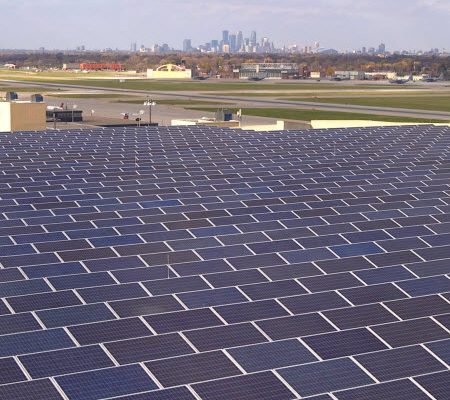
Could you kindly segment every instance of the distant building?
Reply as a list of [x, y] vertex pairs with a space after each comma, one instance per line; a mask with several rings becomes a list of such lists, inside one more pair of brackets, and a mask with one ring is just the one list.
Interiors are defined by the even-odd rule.
[[339, 79], [346, 80], [364, 80], [365, 78], [365, 73], [362, 71], [335, 71], [334, 77]]
[[80, 64], [74, 63], [64, 63], [62, 67], [63, 70], [79, 70], [80, 68]]
[[320, 79], [326, 76], [325, 75], [323, 72], [319, 71], [311, 71], [310, 74], [310, 78], [313, 79]]
[[[315, 50], [315, 53], [319, 54], [328, 55], [333, 55], [338, 54], [338, 51], [334, 49], [326, 48], [320, 48]], [[310, 53], [312, 51], [310, 47], [309, 50]]]
[[80, 64], [80, 70], [85, 71], [97, 71], [106, 70], [117, 71], [121, 71], [125, 70], [124, 66], [122, 64], [116, 63], [84, 63]]
[[254, 47], [255, 46], [257, 45], [257, 35], [256, 31], [252, 31], [251, 33], [250, 40], [250, 45]]
[[172, 64], [167, 64], [159, 67], [156, 70], [150, 69], [147, 70], [147, 78], [150, 79], [192, 79], [192, 69], [186, 69], [185, 67]]
[[183, 52], [190, 52], [192, 49], [192, 44], [191, 39], [185, 39], [183, 42]]
[[299, 70], [298, 64], [294, 63], [258, 63], [252, 64], [242, 64], [239, 70], [239, 78], [242, 79], [256, 78], [267, 79], [288, 79], [293, 77], [298, 76]]
[[230, 36], [229, 34], [229, 40], [230, 52], [234, 53], [235, 52], [237, 51], [237, 36], [235, 34], [231, 34]]
[[243, 48], [244, 42], [243, 35], [242, 31], [238, 31], [237, 36], [237, 44], [236, 42], [237, 51], [239, 51]]
[[217, 53], [220, 51], [219, 46], [219, 41], [217, 40], [212, 40], [210, 44], [210, 48], [212, 52]]
[[378, 53], [381, 54], [385, 54], [386, 52], [386, 45], [383, 43], [381, 43], [378, 48]]
[[224, 30], [222, 33], [222, 41], [224, 45], [227, 44], [229, 44], [229, 32], [228, 30]]

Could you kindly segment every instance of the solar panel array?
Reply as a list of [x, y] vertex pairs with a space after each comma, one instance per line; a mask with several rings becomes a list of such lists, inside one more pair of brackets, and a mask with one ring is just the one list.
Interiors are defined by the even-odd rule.
[[449, 399], [450, 386], [450, 129], [446, 126], [397, 127], [261, 133], [206, 127], [129, 128], [0, 134], [0, 399], [52, 400], [57, 399], [197, 400], [380, 399]]

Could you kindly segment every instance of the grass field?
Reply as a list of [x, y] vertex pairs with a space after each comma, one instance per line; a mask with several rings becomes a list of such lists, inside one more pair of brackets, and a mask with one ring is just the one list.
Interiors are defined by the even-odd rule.
[[37, 87], [25, 86], [21, 87], [7, 86], [1, 86], [0, 88], [0, 92], [7, 92], [11, 91], [16, 92], [24, 92], [41, 93], [49, 91], [54, 91], [55, 89], [56, 88]]
[[[228, 105], [233, 103], [226, 102], [206, 101], [195, 99], [185, 99], [187, 100], [179, 99], [161, 99], [159, 100], [155, 100], [156, 104], [159, 105], [189, 106], [194, 105], [202, 105], [206, 106], [211, 105]], [[116, 103], [139, 104], [143, 104], [147, 99], [133, 100], [129, 100], [119, 100], [114, 102]]]
[[279, 100], [305, 101], [319, 103], [325, 103], [342, 104], [368, 106], [397, 108], [426, 110], [450, 112], [450, 94], [442, 95], [437, 94], [435, 95], [413, 96], [393, 96], [387, 95], [383, 97], [374, 96], [368, 97], [320, 97], [316, 98], [304, 97], [288, 98], [290, 99], [283, 98]]
[[[365, 89], [360, 87], [340, 86], [324, 88], [323, 90], [318, 90], [321, 88], [306, 89], [301, 86], [293, 90], [287, 90], [282, 92], [276, 91], [247, 91], [239, 94], [239, 97], [271, 97], [276, 98], [280, 97], [284, 100], [290, 100], [285, 97], [291, 97], [291, 99], [304, 98], [312, 98], [325, 96], [332, 97], [361, 96], [376, 95], [380, 96], [386, 94], [394, 93], [401, 96], [404, 93], [409, 96], [413, 92], [417, 92], [418, 95], [434, 93], [428, 89], [412, 87], [403, 91], [397, 86], [374, 86]], [[219, 97], [236, 96], [235, 92], [217, 92], [213, 94]], [[205, 92], [204, 95], [208, 95], [211, 93]]]
[[[417, 118], [400, 117], [388, 115], [379, 115], [359, 113], [337, 112], [314, 110], [306, 110], [287, 108], [248, 108], [242, 110], [243, 115], [257, 116], [282, 119], [307, 121], [316, 120], [369, 120], [390, 122], [433, 123], [437, 123], [450, 122], [442, 120]], [[213, 108], [197, 107], [188, 107], [188, 109], [202, 111], [213, 112], [217, 110]], [[237, 109], [231, 110], [236, 113]]]
[[128, 97], [135, 97], [131, 95], [108, 93], [91, 93], [93, 94], [85, 93], [71, 93], [65, 94], [61, 93], [63, 94], [52, 94], [51, 97], [71, 98], [88, 99], [112, 99]]
[[[138, 90], [159, 91], [220, 91], [224, 92], [229, 91], [253, 90], [258, 91], [279, 90], [277, 91], [290, 90], [323, 90], [356, 89], [393, 88], [391, 89], [400, 88], [399, 86], [380, 84], [351, 84], [339, 82], [308, 82], [302, 81], [294, 82], [290, 81], [282, 82], [278, 81], [276, 82], [264, 81], [260, 82], [238, 81], [194, 81], [190, 80], [184, 81], [163, 81], [141, 80], [126, 80], [123, 82], [117, 79], [97, 79], [101, 77], [112, 78], [112, 74], [97, 73], [87, 74], [80, 74], [68, 73], [60, 71], [52, 72], [38, 72], [40, 73], [17, 71], [0, 71], [0, 72], [0, 79], [10, 79], [20, 81], [32, 81], [44, 83], [78, 85], [105, 88], [117, 88]], [[417, 86], [411, 85], [400, 87], [403, 88], [417, 88]]]

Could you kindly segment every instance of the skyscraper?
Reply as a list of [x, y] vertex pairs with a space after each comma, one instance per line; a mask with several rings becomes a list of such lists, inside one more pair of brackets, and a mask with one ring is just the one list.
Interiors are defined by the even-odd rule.
[[187, 52], [191, 51], [192, 47], [192, 44], [191, 39], [184, 39], [183, 44], [183, 52]]
[[229, 38], [230, 52], [235, 53], [237, 49], [237, 36], [235, 34], [231, 34], [230, 36], [229, 34]]
[[242, 31], [238, 31], [237, 36], [236, 50], [238, 51], [242, 49], [244, 43], [243, 42], [243, 35]]
[[219, 41], [217, 40], [212, 40], [211, 43], [211, 47], [214, 48], [218, 48], [219, 46]]
[[380, 54], [384, 54], [386, 51], [386, 47], [384, 43], [381, 43], [378, 48], [378, 53]]
[[222, 33], [222, 40], [224, 45], [227, 44], [229, 44], [229, 32], [228, 30], [224, 30]]
[[252, 46], [256, 46], [257, 42], [257, 36], [256, 31], [252, 31], [251, 34], [250, 41], [250, 45]]

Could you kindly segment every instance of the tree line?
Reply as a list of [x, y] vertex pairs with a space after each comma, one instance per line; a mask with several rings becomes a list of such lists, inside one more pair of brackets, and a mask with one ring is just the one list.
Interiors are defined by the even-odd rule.
[[394, 55], [387, 57], [382, 57], [357, 54], [318, 55], [290, 54], [205, 54], [199, 53], [185, 54], [181, 53], [161, 54], [116, 52], [0, 52], [0, 65], [7, 64], [14, 64], [19, 68], [37, 68], [41, 69], [56, 68], [62, 68], [63, 64], [76, 64], [88, 62], [101, 63], [122, 63], [127, 70], [135, 70], [142, 73], [148, 68], [154, 68], [160, 65], [169, 63], [183, 65], [200, 73], [211, 75], [220, 74], [224, 77], [232, 76], [232, 70], [244, 63], [261, 63], [265, 62], [282, 63], [297, 63], [301, 69], [305, 68], [310, 71], [321, 71], [329, 75], [334, 71], [341, 70], [358, 70], [367, 72], [388, 71], [394, 71], [401, 75], [412, 74], [428, 74], [434, 76], [445, 75], [448, 79], [450, 66], [450, 57], [434, 56], [414, 56]]

